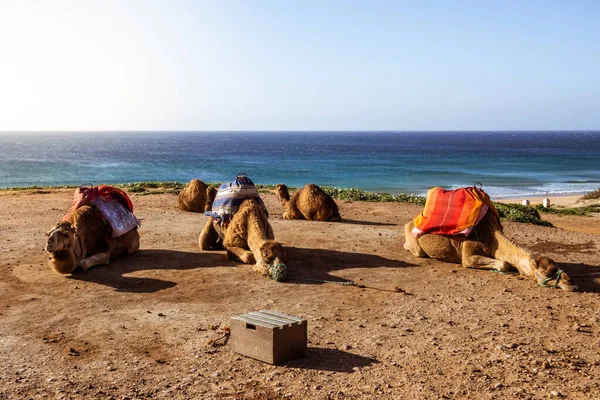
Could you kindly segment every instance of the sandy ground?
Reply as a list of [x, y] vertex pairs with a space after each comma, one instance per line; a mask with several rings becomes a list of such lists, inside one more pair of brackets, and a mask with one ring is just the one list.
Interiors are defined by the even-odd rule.
[[[600, 398], [600, 311], [598, 307], [600, 287], [600, 216], [567, 219], [578, 231], [505, 222], [505, 233], [522, 246], [556, 259], [582, 290], [574, 293], [540, 287], [533, 281], [415, 257], [403, 249], [403, 224], [421, 209], [415, 205], [341, 202], [342, 223], [284, 221], [274, 196], [265, 196], [276, 238], [287, 246], [290, 280], [281, 284], [253, 273], [250, 266], [228, 261], [223, 252], [201, 252], [196, 244], [205, 216], [175, 209], [175, 195], [131, 195], [137, 214], [143, 221], [140, 252], [113, 260], [111, 264], [68, 276], [57, 275], [48, 266], [44, 247], [46, 231], [65, 214], [71, 203], [72, 190], [0, 192], [0, 399], [46, 398], [169, 399], [205, 398], [226, 399], [377, 399], [483, 399]], [[272, 309], [308, 319], [308, 355], [277, 367], [232, 353], [229, 343], [213, 346], [208, 341], [221, 337], [231, 316], [260, 309]], [[366, 288], [304, 281], [300, 278], [340, 281], [353, 280]], [[407, 293], [394, 292], [395, 285]]]

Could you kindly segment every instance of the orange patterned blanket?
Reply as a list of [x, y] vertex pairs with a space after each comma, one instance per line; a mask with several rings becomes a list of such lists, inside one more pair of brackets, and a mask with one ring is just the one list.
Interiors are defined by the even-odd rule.
[[427, 233], [432, 234], [451, 235], [460, 234], [469, 235], [471, 231], [481, 220], [488, 210], [491, 210], [497, 214], [497, 211], [493, 205], [488, 195], [481, 189], [474, 186], [452, 190], [447, 190], [437, 187], [430, 189], [428, 193], [426, 203], [423, 212], [414, 217], [413, 220], [415, 227], [412, 232], [413, 236], [418, 237]]

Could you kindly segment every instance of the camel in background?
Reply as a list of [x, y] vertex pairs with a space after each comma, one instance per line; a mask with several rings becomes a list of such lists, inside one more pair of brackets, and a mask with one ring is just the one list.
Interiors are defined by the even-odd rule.
[[206, 185], [203, 181], [196, 179], [192, 179], [183, 191], [179, 193], [177, 207], [184, 211], [201, 212], [210, 211], [212, 208], [212, 204], [217, 193], [217, 188]]
[[314, 184], [307, 184], [301, 189], [297, 191], [290, 197], [288, 187], [283, 184], [279, 184], [274, 191], [283, 208], [283, 219], [304, 219], [316, 221], [340, 221], [341, 218], [338, 207], [334, 200], [318, 186]]

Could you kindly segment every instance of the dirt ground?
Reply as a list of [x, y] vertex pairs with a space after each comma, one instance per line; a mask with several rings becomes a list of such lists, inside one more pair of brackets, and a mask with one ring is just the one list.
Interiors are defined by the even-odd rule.
[[[575, 293], [540, 287], [533, 281], [415, 257], [403, 249], [403, 224], [420, 211], [420, 207], [404, 204], [340, 202], [342, 223], [285, 221], [274, 196], [264, 195], [277, 239], [285, 244], [289, 259], [288, 282], [278, 283], [252, 272], [251, 267], [227, 260], [224, 252], [200, 252], [196, 243], [206, 217], [175, 209], [175, 195], [131, 195], [137, 217], [142, 219], [140, 252], [113, 260], [110, 264], [64, 277], [50, 270], [44, 248], [46, 231], [65, 214], [71, 203], [72, 190], [0, 191], [0, 399], [50, 398], [165, 399], [358, 399], [540, 399], [545, 398], [600, 399], [600, 307], [600, 217], [547, 217], [555, 224], [572, 230], [505, 222], [505, 233], [522, 246], [556, 259], [581, 289]], [[232, 316], [262, 309], [276, 310], [307, 319], [309, 347], [306, 356], [275, 367], [234, 353], [225, 339], [209, 343], [222, 336]], [[336, 281], [351, 280], [366, 287], [304, 281], [300, 278]], [[393, 291], [396, 285], [406, 293]]]

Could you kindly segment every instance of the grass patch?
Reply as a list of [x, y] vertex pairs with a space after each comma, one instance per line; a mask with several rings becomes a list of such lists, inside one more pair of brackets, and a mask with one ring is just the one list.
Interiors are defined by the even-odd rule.
[[588, 193], [579, 198], [577, 201], [578, 202], [586, 200], [591, 200], [600, 199], [600, 188], [596, 190]]
[[551, 223], [542, 219], [537, 209], [533, 207], [517, 204], [493, 202], [501, 218], [511, 221], [517, 222], [528, 223], [541, 226], [553, 226]]
[[322, 186], [322, 190], [333, 198], [348, 201], [388, 202], [409, 203], [423, 206], [425, 203], [425, 197], [409, 194], [395, 194], [371, 192], [353, 188], [341, 188]]
[[590, 213], [600, 213], [600, 204], [591, 205], [579, 207], [571, 207], [567, 208], [563, 207], [554, 207], [546, 208], [539, 204], [533, 207], [540, 212], [545, 213], [558, 215], [573, 216], [589, 216]]
[[80, 186], [75, 185], [67, 185], [45, 186], [41, 186], [33, 185], [35, 186], [19, 187], [14, 187], [0, 188], [0, 191], [16, 191], [37, 190], [41, 190], [62, 189], [74, 189]]

